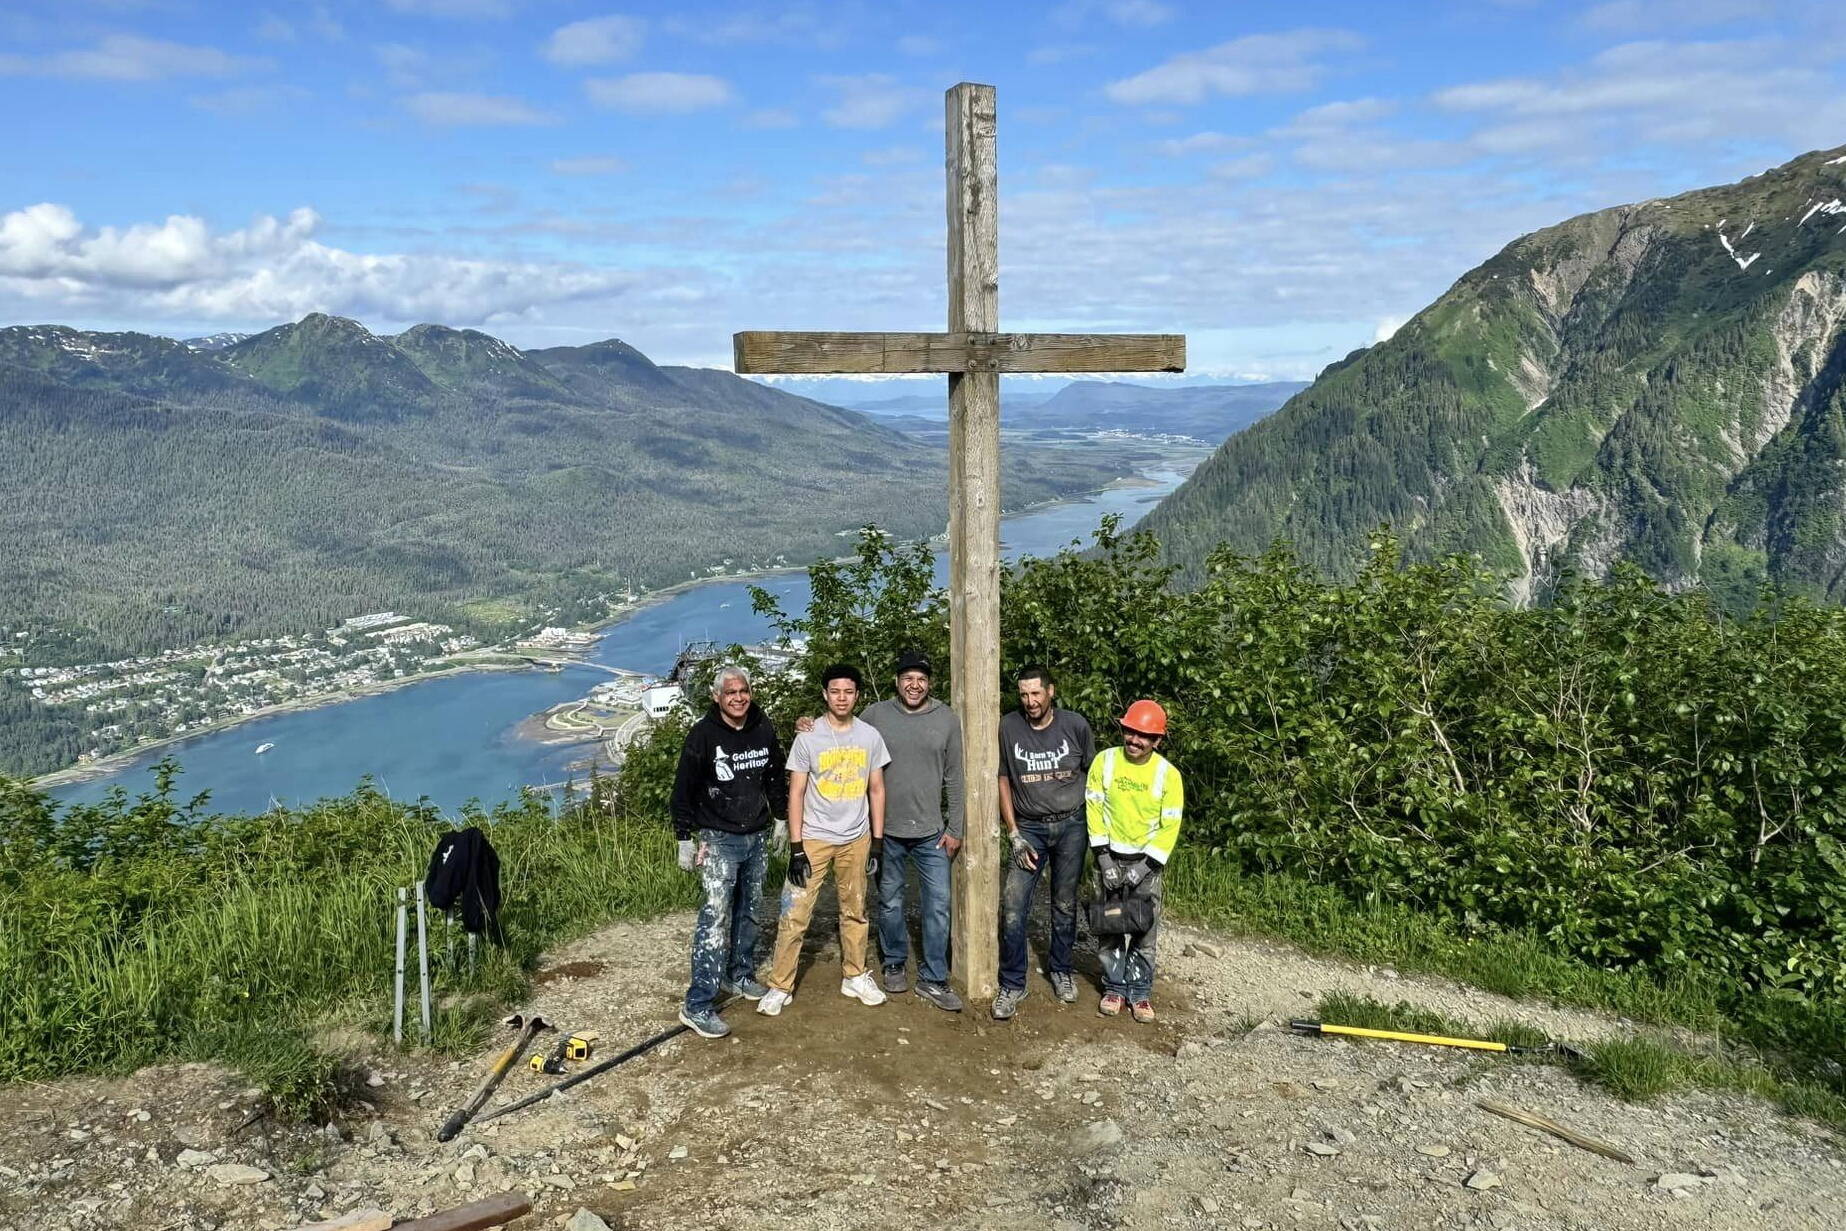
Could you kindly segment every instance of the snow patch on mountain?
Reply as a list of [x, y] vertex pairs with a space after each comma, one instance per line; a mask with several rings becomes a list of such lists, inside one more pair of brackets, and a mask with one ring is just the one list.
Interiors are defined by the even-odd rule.
[[1823, 216], [1842, 213], [1846, 213], [1846, 206], [1840, 199], [1836, 198], [1825, 202], [1817, 202], [1810, 207], [1800, 220], [1800, 224], [1805, 224], [1814, 214], [1819, 213]]
[[[1747, 258], [1739, 256], [1731, 240], [1720, 229], [1718, 236], [1725, 251], [1737, 265], [1740, 270], [1746, 270], [1762, 255], [1760, 251], [1752, 254]], [[1748, 235], [1748, 229], [1744, 234]]]

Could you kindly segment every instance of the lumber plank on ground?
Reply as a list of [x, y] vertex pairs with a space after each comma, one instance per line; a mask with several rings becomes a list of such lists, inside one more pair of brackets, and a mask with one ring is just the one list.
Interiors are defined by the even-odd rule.
[[398, 1223], [394, 1231], [477, 1231], [500, 1226], [531, 1211], [533, 1202], [524, 1193], [508, 1192], [408, 1222]]

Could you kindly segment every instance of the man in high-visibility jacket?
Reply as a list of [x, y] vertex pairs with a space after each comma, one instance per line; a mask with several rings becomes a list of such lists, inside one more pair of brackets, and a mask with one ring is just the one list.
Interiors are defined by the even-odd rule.
[[1087, 831], [1104, 895], [1147, 899], [1152, 919], [1146, 931], [1130, 939], [1139, 961], [1119, 968], [1115, 978], [1106, 964], [1099, 1013], [1111, 1017], [1129, 1005], [1135, 1022], [1152, 1022], [1155, 1016], [1151, 995], [1163, 890], [1163, 870], [1170, 860], [1181, 826], [1184, 799], [1181, 773], [1156, 751], [1167, 731], [1167, 715], [1158, 703], [1143, 698], [1132, 703], [1119, 721], [1123, 743], [1098, 755], [1089, 769], [1086, 786]]

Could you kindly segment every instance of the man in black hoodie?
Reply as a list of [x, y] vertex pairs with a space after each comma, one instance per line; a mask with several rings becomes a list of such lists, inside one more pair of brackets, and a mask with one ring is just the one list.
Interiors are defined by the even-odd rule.
[[738, 994], [755, 1001], [768, 990], [755, 976], [756, 916], [763, 888], [773, 812], [786, 816], [787, 792], [782, 753], [773, 725], [753, 700], [748, 672], [738, 666], [725, 666], [714, 679], [711, 708], [689, 731], [680, 757], [671, 803], [680, 868], [700, 874], [706, 900], [698, 912], [692, 948], [691, 981], [678, 1020], [705, 1038], [722, 1038], [731, 1031], [715, 1007], [721, 994]]

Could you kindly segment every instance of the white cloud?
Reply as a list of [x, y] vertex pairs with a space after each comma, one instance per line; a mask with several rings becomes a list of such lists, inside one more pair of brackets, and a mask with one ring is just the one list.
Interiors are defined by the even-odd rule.
[[788, 129], [798, 127], [799, 121], [794, 113], [785, 109], [760, 109], [748, 113], [740, 122], [743, 128], [751, 130], [765, 130]]
[[855, 24], [839, 5], [818, 6], [812, 3], [792, 3], [785, 1], [768, 7], [669, 19], [667, 26], [672, 33], [707, 44], [729, 45], [750, 44], [776, 44], [804, 49], [830, 50], [841, 46], [855, 29]]
[[1070, 43], [1040, 45], [1028, 52], [1026, 58], [1028, 64], [1034, 66], [1048, 66], [1083, 58], [1096, 54], [1099, 49], [1095, 45]]
[[645, 27], [640, 19], [622, 15], [609, 15], [570, 23], [554, 31], [544, 46], [544, 56], [554, 63], [571, 66], [608, 64], [628, 59], [638, 51], [644, 39]]
[[515, 97], [456, 92], [423, 92], [405, 98], [404, 105], [413, 115], [427, 123], [446, 126], [484, 126], [531, 125], [555, 122], [555, 117], [534, 108], [524, 101]]
[[514, 6], [511, 0], [385, 0], [386, 7], [401, 14], [444, 18], [479, 19], [497, 19], [512, 15]]
[[1104, 93], [1115, 102], [1133, 105], [1201, 103], [1212, 97], [1294, 92], [1314, 87], [1327, 72], [1320, 58], [1326, 54], [1356, 50], [1363, 44], [1358, 35], [1343, 30], [1303, 29], [1276, 34], [1249, 35], [1217, 45], [1204, 51], [1184, 53], [1142, 73], [1108, 84]]
[[839, 97], [835, 105], [822, 112], [822, 120], [835, 127], [865, 129], [883, 128], [934, 99], [929, 92], [903, 84], [889, 74], [871, 73], [854, 76], [824, 76], [816, 78], [817, 83], [836, 92]]
[[1252, 142], [1251, 138], [1234, 136], [1212, 131], [1202, 131], [1183, 138], [1166, 139], [1155, 143], [1155, 151], [1168, 157], [1181, 157], [1202, 153], [1218, 153], [1250, 146]]
[[1217, 162], [1210, 167], [1210, 173], [1214, 178], [1222, 180], [1253, 179], [1269, 174], [1274, 168], [1274, 158], [1266, 153], [1256, 153], [1241, 157]]
[[1374, 329], [1371, 341], [1374, 345], [1381, 343], [1390, 339], [1404, 323], [1405, 318], [1395, 315], [1387, 315], [1381, 318]]
[[1147, 28], [1163, 24], [1175, 16], [1174, 8], [1157, 0], [1070, 0], [1051, 13], [1053, 21], [1064, 27], [1077, 27], [1100, 19], [1119, 26]]
[[910, 145], [898, 145], [866, 151], [862, 156], [862, 161], [865, 165], [873, 167], [886, 167], [913, 164], [924, 161], [924, 154], [918, 147]]
[[138, 313], [151, 319], [258, 321], [293, 319], [312, 311], [412, 320], [478, 323], [580, 299], [621, 295], [636, 283], [632, 275], [571, 265], [464, 259], [442, 256], [356, 253], [324, 245], [313, 238], [322, 220], [312, 209], [296, 209], [285, 219], [262, 216], [243, 229], [216, 233], [200, 218], [179, 215], [125, 228], [84, 226], [67, 206], [47, 202], [0, 216], [0, 296], [44, 311]]
[[629, 170], [628, 164], [622, 159], [610, 156], [583, 156], [553, 160], [549, 165], [553, 173], [569, 176], [597, 176], [618, 174]]
[[1301, 111], [1280, 131], [1287, 135], [1302, 135], [1331, 131], [1365, 123], [1372, 123], [1393, 115], [1398, 109], [1398, 103], [1373, 97], [1354, 100], [1335, 101], [1317, 105]]
[[1612, 0], [1590, 7], [1581, 16], [1581, 23], [1592, 30], [1618, 34], [1664, 33], [1743, 20], [1759, 20], [1764, 16], [1762, 0]]
[[1437, 92], [1432, 100], [1440, 109], [1484, 117], [1485, 125], [1470, 138], [1477, 148], [1495, 153], [1529, 153], [1548, 150], [1576, 155], [1614, 150], [1618, 144], [1656, 143], [1695, 147], [1717, 141], [1794, 144], [1804, 148], [1832, 144], [1846, 128], [1846, 91], [1825, 47], [1811, 48], [1771, 37], [1717, 42], [1634, 42], [1612, 47], [1586, 62], [1548, 77], [1505, 78], [1465, 84]]
[[114, 34], [101, 38], [94, 47], [56, 52], [36, 57], [0, 53], [0, 75], [35, 75], [140, 82], [180, 77], [224, 77], [269, 67], [269, 60], [236, 56], [213, 47], [190, 45], [126, 34]]
[[642, 72], [614, 78], [592, 78], [585, 82], [585, 92], [593, 102], [613, 109], [631, 113], [672, 113], [689, 112], [721, 106], [733, 100], [733, 91], [725, 80], [716, 76], [671, 72]]
[[912, 56], [924, 56], [938, 54], [943, 49], [940, 40], [932, 37], [912, 34], [899, 37], [894, 45], [901, 54]]
[[300, 103], [311, 97], [310, 92], [300, 86], [284, 85], [240, 87], [190, 97], [187, 102], [195, 108], [223, 116], [240, 116], [264, 113], [285, 105]]

